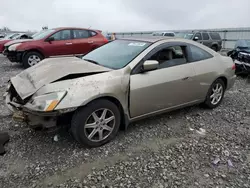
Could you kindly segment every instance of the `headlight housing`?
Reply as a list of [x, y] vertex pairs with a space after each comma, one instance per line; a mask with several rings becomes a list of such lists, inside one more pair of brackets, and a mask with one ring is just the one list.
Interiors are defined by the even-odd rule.
[[30, 103], [36, 110], [41, 111], [50, 112], [48, 111], [53, 111], [60, 102], [64, 97], [66, 95], [66, 91], [61, 91], [59, 92], [55, 92], [42, 95], [35, 97], [34, 97]]
[[17, 44], [10, 45], [8, 48], [9, 51], [15, 51], [18, 46], [22, 44], [23, 43], [15, 43]]

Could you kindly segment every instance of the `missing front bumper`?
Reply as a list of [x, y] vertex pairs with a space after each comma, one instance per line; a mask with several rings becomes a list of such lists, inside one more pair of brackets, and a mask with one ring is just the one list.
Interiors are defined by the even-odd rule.
[[34, 128], [40, 127], [47, 128], [51, 128], [57, 126], [57, 113], [38, 113], [29, 111], [26, 109], [21, 105], [12, 101], [11, 102], [11, 97], [9, 93], [7, 91], [4, 96], [7, 107], [13, 112], [13, 116], [12, 117], [14, 121], [19, 122], [25, 122], [29, 127]]
[[23, 52], [9, 51], [5, 50], [3, 53], [9, 60], [11, 62], [22, 62]]
[[47, 128], [52, 128], [57, 126], [57, 117], [45, 116], [37, 116], [32, 114], [28, 114], [22, 111], [18, 111], [14, 112], [12, 117], [14, 121], [19, 122], [23, 122], [27, 124], [30, 128], [37, 128], [39, 127], [49, 129]]
[[26, 122], [27, 121], [27, 117], [24, 113], [20, 111], [15, 111], [17, 112], [14, 112], [12, 117], [14, 121], [21, 122]]

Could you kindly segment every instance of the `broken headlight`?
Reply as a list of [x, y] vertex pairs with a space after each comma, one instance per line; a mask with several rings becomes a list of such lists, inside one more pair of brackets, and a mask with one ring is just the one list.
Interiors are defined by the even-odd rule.
[[11, 51], [15, 51], [18, 46], [22, 44], [23, 43], [16, 43], [18, 44], [14, 44], [8, 47], [8, 50]]
[[63, 92], [58, 92], [46, 94], [35, 97], [33, 99], [31, 102], [32, 106], [36, 107], [34, 108], [40, 111], [47, 111], [45, 112], [53, 111], [63, 98], [66, 95], [66, 91], [61, 91]]

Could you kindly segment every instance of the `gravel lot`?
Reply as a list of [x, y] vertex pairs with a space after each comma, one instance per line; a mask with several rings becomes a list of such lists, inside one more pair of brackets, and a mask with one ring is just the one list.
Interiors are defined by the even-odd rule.
[[0, 156], [0, 188], [21, 187], [82, 187], [87, 188], [141, 187], [163, 188], [168, 187], [198, 188], [209, 187], [213, 188], [230, 187], [250, 187], [250, 91], [250, 87], [246, 79], [238, 78], [233, 89], [227, 92], [221, 106], [213, 110], [206, 110], [197, 106], [188, 108], [141, 121], [131, 125], [126, 132], [121, 131], [114, 141], [100, 148], [88, 149], [79, 146], [66, 131], [60, 131], [58, 142], [53, 139], [55, 133], [36, 132], [27, 128], [24, 124], [13, 122], [9, 113], [5, 108], [2, 96], [8, 79], [22, 70], [18, 64], [11, 64], [4, 58], [0, 56], [0, 131], [9, 131], [12, 140], [6, 145], [7, 152], [4, 156]]

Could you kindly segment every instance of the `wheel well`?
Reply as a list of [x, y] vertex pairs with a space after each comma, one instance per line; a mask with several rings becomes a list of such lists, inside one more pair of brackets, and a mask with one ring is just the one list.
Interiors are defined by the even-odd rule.
[[[113, 103], [117, 106], [120, 112], [121, 116], [121, 121], [120, 128], [121, 130], [125, 130], [128, 124], [128, 121], [125, 116], [123, 108], [121, 104], [116, 98], [108, 96], [104, 97], [101, 97], [93, 100], [86, 104], [86, 105], [97, 100], [104, 99], [108, 100]], [[58, 119], [57, 125], [70, 125], [71, 120], [72, 120], [73, 115], [75, 112], [74, 110], [73, 112], [67, 113], [62, 116], [59, 116]], [[85, 106], [85, 105], [84, 106], [80, 106], [77, 108], [81, 108]]]
[[[126, 129], [126, 125], [125, 121], [126, 122], [125, 120], [124, 111], [122, 106], [120, 102], [116, 98], [108, 96], [104, 97], [103, 97], [93, 100], [96, 101], [94, 100], [104, 99], [108, 100], [115, 104], [118, 108], [120, 112], [121, 118], [121, 120], [120, 129], [124, 130]], [[92, 100], [91, 102], [93, 102]]]
[[226, 88], [227, 88], [227, 78], [223, 76], [222, 76], [217, 79], [221, 79], [224, 83]]
[[[121, 130], [125, 130], [128, 124], [128, 121], [125, 116], [123, 108], [120, 102], [116, 98], [108, 96], [104, 96], [106, 97], [101, 97], [93, 100], [86, 104], [86, 105], [88, 104], [93, 102], [97, 100], [103, 99], [108, 100], [113, 103], [118, 107], [121, 117], [121, 121], [120, 128]], [[84, 107], [85, 105], [83, 106], [77, 107], [79, 108]], [[71, 117], [73, 114], [72, 112]]]
[[216, 49], [217, 51], [219, 46], [217, 45], [219, 44], [212, 44], [211, 48], [212, 47], [215, 47]]
[[25, 53], [23, 55], [23, 59], [25, 55], [30, 52], [36, 52], [42, 55], [44, 59], [45, 57], [42, 52], [36, 49], [32, 49], [25, 51]]

